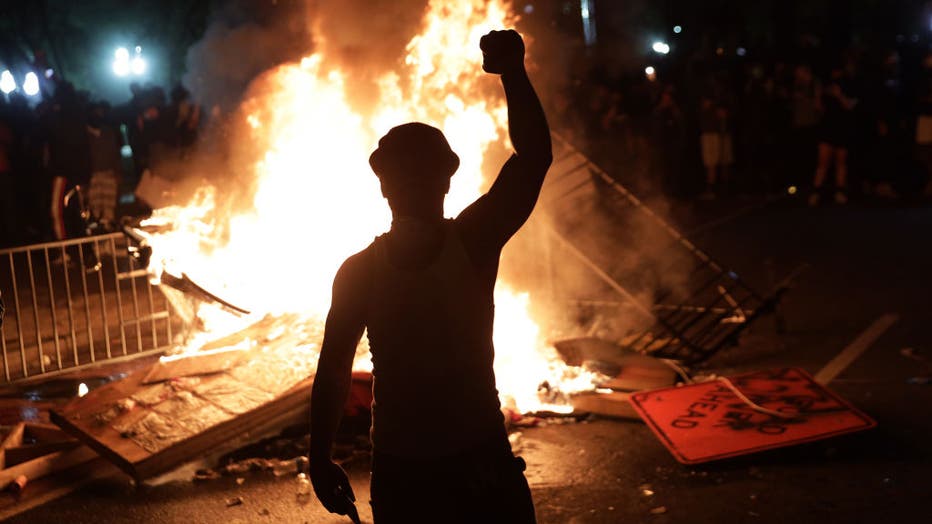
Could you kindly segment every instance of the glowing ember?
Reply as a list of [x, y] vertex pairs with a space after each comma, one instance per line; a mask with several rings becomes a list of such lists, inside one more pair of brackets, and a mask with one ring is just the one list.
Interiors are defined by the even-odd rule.
[[[148, 239], [154, 250], [149, 269], [157, 280], [164, 270], [178, 276], [182, 271], [210, 291], [254, 312], [249, 318], [237, 318], [211, 305], [203, 304], [196, 313], [206, 333], [187, 345], [192, 349], [268, 314], [299, 313], [308, 318], [323, 319], [328, 309], [333, 276], [345, 257], [362, 249], [390, 225], [390, 213], [366, 160], [380, 136], [393, 126], [416, 119], [441, 128], [462, 160], [446, 202], [446, 214], [452, 217], [481, 194], [483, 157], [491, 147], [507, 139], [505, 103], [491, 78], [482, 72], [478, 39], [492, 29], [513, 26], [515, 19], [501, 0], [433, 0], [426, 9], [422, 33], [411, 39], [402, 65], [377, 80], [378, 99], [365, 114], [348, 103], [346, 86], [351, 80], [327, 56], [326, 42], [317, 42], [317, 52], [295, 64], [282, 65], [257, 79], [239, 113], [247, 138], [240, 149], [255, 152], [251, 166], [257, 182], [250, 208], [232, 211], [218, 209], [215, 188], [203, 188], [187, 206], [159, 209], [151, 219], [170, 228]], [[542, 405], [536, 390], [545, 381], [563, 393], [592, 388], [592, 377], [562, 363], [554, 350], [545, 343], [527, 310], [529, 294], [517, 293], [501, 282], [496, 290], [495, 371], [503, 403], [525, 411], [562, 408]], [[365, 355], [356, 362], [357, 369], [372, 368], [369, 359]]]

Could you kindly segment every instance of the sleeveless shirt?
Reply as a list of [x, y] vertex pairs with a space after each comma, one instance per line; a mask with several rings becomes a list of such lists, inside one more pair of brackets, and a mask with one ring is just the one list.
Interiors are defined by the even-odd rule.
[[373, 279], [367, 314], [367, 334], [372, 355], [374, 384], [372, 440], [375, 451], [396, 456], [423, 458], [451, 455], [506, 435], [494, 378], [492, 331], [494, 307], [491, 285], [481, 281], [456, 231], [452, 220], [444, 222], [444, 239], [438, 254], [427, 266], [419, 269], [407, 269], [394, 266], [389, 259], [385, 234], [379, 237], [367, 248], [373, 265]]

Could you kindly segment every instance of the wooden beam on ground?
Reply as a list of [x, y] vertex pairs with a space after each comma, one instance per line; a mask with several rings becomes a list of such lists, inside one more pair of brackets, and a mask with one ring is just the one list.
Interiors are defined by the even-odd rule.
[[91, 460], [98, 455], [92, 450], [84, 445], [68, 451], [60, 451], [34, 459], [0, 471], [0, 490], [5, 489], [9, 483], [21, 476], [25, 476], [27, 480], [37, 479], [54, 472], [63, 470]]
[[574, 396], [572, 402], [575, 411], [587, 412], [605, 416], [628, 419], [640, 420], [639, 416], [630, 403], [630, 393], [619, 392], [603, 393], [596, 392], [592, 393], [585, 393]]
[[8, 491], [0, 492], [0, 521], [4, 521], [11, 517], [66, 495], [93, 480], [120, 474], [120, 470], [108, 461], [99, 456], [87, 462], [29, 482], [26, 487], [21, 493], [15, 494]]
[[12, 467], [30, 460], [53, 453], [72, 449], [80, 445], [80, 444], [75, 438], [68, 441], [54, 442], [47, 442], [11, 447], [5, 450], [6, 467]]
[[6, 450], [10, 448], [16, 447], [22, 444], [25, 427], [25, 423], [21, 422], [12, 427], [11, 431], [7, 434], [0, 445], [0, 470], [6, 468], [7, 459], [6, 458]]
[[25, 434], [42, 443], [55, 443], [68, 441], [72, 441], [75, 439], [66, 433], [60, 428], [52, 424], [33, 422], [25, 422]]

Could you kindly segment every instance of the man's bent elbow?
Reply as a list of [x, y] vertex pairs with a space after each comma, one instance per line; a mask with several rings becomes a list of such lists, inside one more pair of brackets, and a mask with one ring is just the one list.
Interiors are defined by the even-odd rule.
[[542, 175], [546, 174], [552, 164], [553, 160], [552, 152], [550, 150], [522, 156], [522, 160], [528, 168], [533, 172], [539, 173]]

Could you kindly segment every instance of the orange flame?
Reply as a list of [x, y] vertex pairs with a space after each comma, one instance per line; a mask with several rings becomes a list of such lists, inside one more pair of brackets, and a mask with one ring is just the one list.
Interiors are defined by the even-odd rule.
[[[203, 188], [187, 206], [158, 209], [152, 220], [169, 225], [172, 230], [150, 237], [153, 254], [150, 270], [156, 278], [166, 270], [178, 275], [182, 269], [200, 284], [233, 303], [245, 305], [255, 313], [248, 319], [235, 318], [203, 304], [197, 314], [209, 336], [218, 336], [237, 329], [261, 315], [299, 312], [310, 318], [323, 319], [329, 306], [331, 279], [347, 255], [362, 249], [390, 224], [390, 213], [366, 161], [378, 138], [393, 126], [409, 121], [422, 121], [442, 128], [462, 162], [447, 198], [445, 213], [452, 217], [481, 194], [483, 158], [490, 146], [506, 139], [507, 112], [502, 95], [485, 95], [490, 81], [482, 71], [478, 39], [491, 29], [514, 26], [515, 18], [502, 0], [432, 0], [426, 9], [422, 32], [410, 40], [402, 68], [377, 78], [378, 97], [371, 114], [365, 115], [353, 108], [346, 98], [347, 75], [326, 60], [325, 47], [297, 63], [280, 66], [259, 78], [252, 92], [261, 93], [245, 101], [241, 109], [253, 149], [260, 151], [251, 167], [258, 181], [251, 207], [228, 217], [223, 243], [214, 238], [218, 230], [209, 218], [214, 210], [214, 188]], [[495, 370], [502, 401], [524, 412], [546, 408], [567, 411], [569, 407], [543, 406], [537, 395], [538, 385], [545, 380], [567, 392], [592, 388], [592, 377], [578, 369], [566, 367], [551, 347], [545, 343], [527, 310], [529, 294], [517, 292], [501, 281], [496, 289]], [[371, 367], [368, 358], [357, 358], [356, 368]]]

